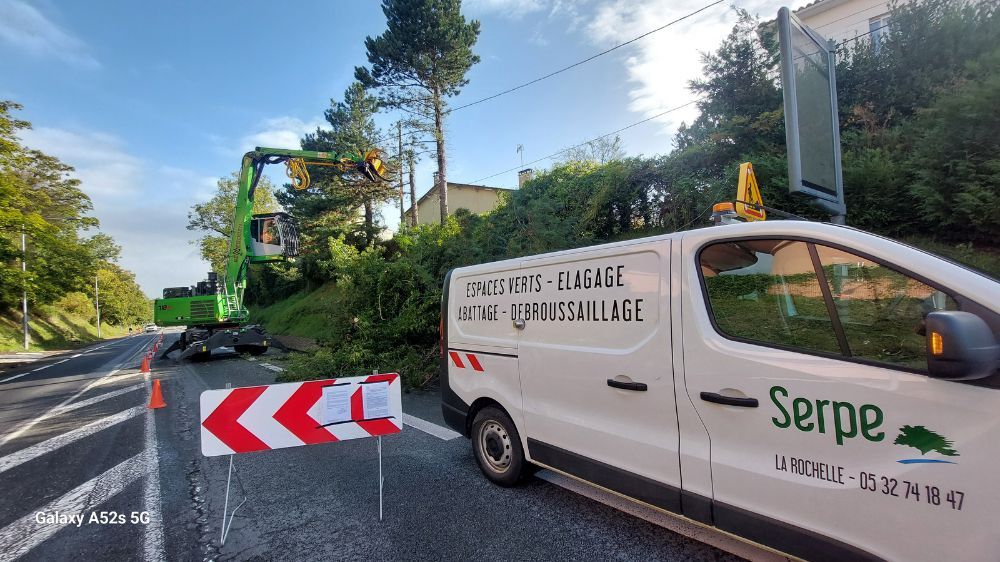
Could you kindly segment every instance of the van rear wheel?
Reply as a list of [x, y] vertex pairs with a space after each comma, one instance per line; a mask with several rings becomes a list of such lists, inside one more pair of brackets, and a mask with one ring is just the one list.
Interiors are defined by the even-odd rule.
[[515, 485], [529, 472], [525, 470], [526, 463], [518, 432], [512, 420], [504, 411], [496, 407], [488, 406], [479, 411], [474, 419], [472, 431], [473, 449], [480, 468], [486, 477], [499, 485], [507, 487]]

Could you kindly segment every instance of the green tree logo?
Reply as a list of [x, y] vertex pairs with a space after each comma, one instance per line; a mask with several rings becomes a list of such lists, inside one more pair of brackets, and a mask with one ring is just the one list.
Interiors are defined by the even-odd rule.
[[931, 451], [936, 451], [941, 454], [947, 456], [959, 456], [959, 453], [952, 448], [952, 442], [941, 435], [922, 426], [916, 426], [904, 425], [900, 430], [899, 434], [893, 444], [909, 446], [918, 449], [923, 455]]

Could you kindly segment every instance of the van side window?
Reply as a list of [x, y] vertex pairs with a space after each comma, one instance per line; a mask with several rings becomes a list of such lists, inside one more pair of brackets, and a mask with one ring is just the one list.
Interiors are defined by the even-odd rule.
[[836, 248], [816, 245], [817, 250], [852, 356], [919, 370], [926, 369], [925, 339], [922, 319], [933, 310], [955, 310], [959, 308], [954, 300], [945, 293], [881, 264]]
[[807, 242], [790, 240], [746, 240], [709, 245], [700, 252], [700, 265], [711, 313], [718, 331], [735, 339], [833, 354], [919, 371], [927, 369], [923, 318], [933, 310], [959, 310], [956, 301], [945, 293], [882, 264], [840, 249]]
[[713, 244], [700, 253], [701, 269], [715, 322], [720, 331], [735, 338], [815, 351], [840, 353], [840, 349], [806, 243], [786, 240], [760, 240]]

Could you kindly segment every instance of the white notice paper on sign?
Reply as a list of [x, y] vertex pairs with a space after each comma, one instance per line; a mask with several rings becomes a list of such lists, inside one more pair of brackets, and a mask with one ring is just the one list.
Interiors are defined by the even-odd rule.
[[387, 418], [391, 416], [389, 402], [389, 382], [378, 382], [361, 384], [364, 416], [365, 420], [381, 418]]
[[327, 424], [345, 422], [351, 421], [350, 400], [351, 395], [354, 385], [347, 384], [324, 387], [323, 392], [322, 424]]

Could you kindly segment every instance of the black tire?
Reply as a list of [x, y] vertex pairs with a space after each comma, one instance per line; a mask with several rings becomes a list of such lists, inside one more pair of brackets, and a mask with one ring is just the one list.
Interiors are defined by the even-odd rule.
[[531, 473], [523, 451], [519, 434], [512, 420], [501, 408], [488, 406], [478, 412], [474, 419], [471, 435], [474, 454], [481, 470], [488, 479], [501, 486], [508, 487], [516, 485]]

